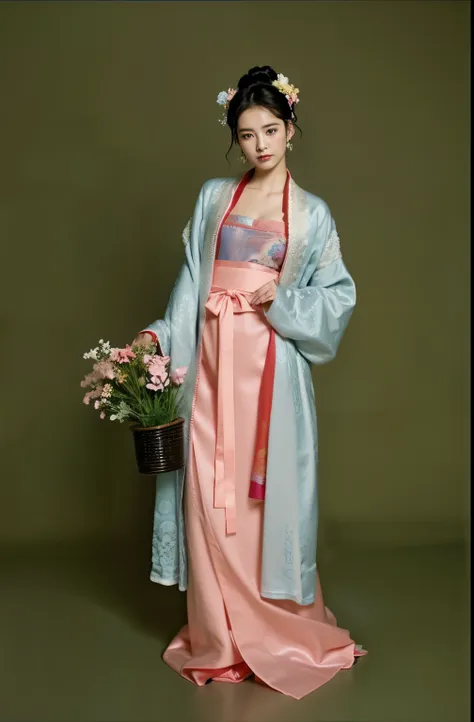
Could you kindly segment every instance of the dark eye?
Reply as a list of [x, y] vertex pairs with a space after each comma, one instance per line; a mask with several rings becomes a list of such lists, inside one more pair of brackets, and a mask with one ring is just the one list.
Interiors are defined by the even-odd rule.
[[276, 128], [272, 128], [267, 131], [269, 132], [276, 132], [277, 129]]

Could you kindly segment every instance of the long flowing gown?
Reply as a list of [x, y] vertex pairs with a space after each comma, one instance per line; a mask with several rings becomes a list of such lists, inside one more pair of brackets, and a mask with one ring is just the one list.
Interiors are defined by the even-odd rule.
[[[278, 275], [284, 260], [286, 245], [284, 222], [257, 220], [230, 213], [221, 228], [220, 243], [206, 312], [193, 417], [184, 502], [189, 569], [187, 599], [188, 622], [171, 642], [163, 655], [164, 661], [185, 678], [201, 686], [210, 680], [237, 683], [253, 675], [258, 682], [298, 699], [318, 688], [342, 669], [350, 668], [366, 650], [353, 642], [348, 631], [337, 626], [336, 618], [325, 605], [318, 575], [315, 603], [305, 606], [289, 600], [272, 600], [262, 597], [259, 592], [264, 502], [249, 498], [249, 485], [255, 452], [260, 390], [271, 330], [260, 306], [248, 304], [249, 294]], [[223, 464], [230, 459], [232, 473], [222, 473]]]

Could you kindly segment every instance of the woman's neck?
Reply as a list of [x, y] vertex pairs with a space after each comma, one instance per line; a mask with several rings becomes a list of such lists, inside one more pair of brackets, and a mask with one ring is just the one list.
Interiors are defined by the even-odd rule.
[[267, 171], [255, 168], [253, 173], [246, 187], [257, 189], [267, 194], [282, 193], [284, 189], [287, 178], [287, 170], [284, 157], [281, 162], [271, 170]]

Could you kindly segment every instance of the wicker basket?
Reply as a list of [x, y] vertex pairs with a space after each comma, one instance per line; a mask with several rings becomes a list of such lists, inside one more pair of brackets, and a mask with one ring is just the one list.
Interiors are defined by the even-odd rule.
[[179, 417], [172, 422], [164, 425], [152, 427], [141, 427], [136, 424], [130, 426], [134, 436], [135, 453], [139, 474], [154, 474], [172, 471], [183, 468], [184, 464], [184, 418]]

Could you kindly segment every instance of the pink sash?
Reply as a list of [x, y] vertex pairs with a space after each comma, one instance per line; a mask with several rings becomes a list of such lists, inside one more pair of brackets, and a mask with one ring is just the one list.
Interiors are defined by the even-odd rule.
[[[219, 340], [217, 425], [215, 459], [214, 508], [225, 508], [227, 534], [233, 534], [236, 530], [235, 475], [234, 383], [234, 315], [242, 313], [257, 313], [260, 309], [249, 304], [248, 297], [265, 282], [268, 275], [278, 277], [278, 271], [254, 263], [215, 261], [213, 284], [205, 307], [219, 320]], [[265, 500], [265, 490], [267, 453], [275, 364], [275, 330], [269, 329], [269, 344], [262, 376], [259, 400], [258, 422], [255, 453], [250, 482], [249, 497], [258, 500]]]
[[272, 327], [270, 334], [269, 344], [262, 379], [259, 399], [258, 416], [258, 422], [256, 442], [256, 448], [250, 481], [249, 497], [258, 500], [264, 500], [265, 496], [267, 461], [269, 430], [272, 402], [275, 367], [275, 332]]
[[[216, 446], [216, 459], [215, 504], [226, 509], [226, 527], [228, 533], [235, 533], [235, 468], [234, 417], [230, 418], [230, 412], [224, 411], [224, 397], [230, 398], [230, 394], [224, 390], [223, 382], [229, 390], [232, 383], [228, 369], [233, 367], [224, 363], [219, 365], [218, 418], [218, 440]], [[263, 502], [265, 495], [268, 443], [275, 367], [275, 331], [271, 329], [266, 359], [261, 382], [258, 411], [256, 446], [249, 488], [249, 497]], [[241, 311], [255, 310], [248, 303], [244, 292], [233, 291], [234, 296], [229, 295], [229, 287], [212, 286], [208, 303], [220, 317], [222, 309], [225, 316], [222, 355], [219, 360], [230, 357], [231, 342], [233, 351], [233, 336], [230, 342], [231, 314], [233, 318], [234, 298]], [[222, 225], [235, 207], [245, 187], [256, 171], [253, 167], [242, 178], [222, 219], [218, 231], [215, 259], [219, 258]], [[286, 262], [286, 257], [280, 272], [258, 264], [218, 261], [214, 260], [214, 272], [213, 283], [217, 282], [216, 275], [222, 265], [243, 266], [254, 266], [253, 271], [269, 272], [278, 278]], [[285, 236], [289, 242], [288, 213], [289, 185], [291, 175], [287, 169], [287, 177], [284, 189], [282, 209], [285, 225]], [[232, 448], [224, 451], [227, 438], [231, 440]], [[257, 289], [263, 282], [252, 287], [251, 292]], [[225, 299], [231, 298], [231, 303]]]

